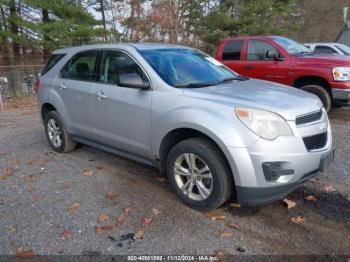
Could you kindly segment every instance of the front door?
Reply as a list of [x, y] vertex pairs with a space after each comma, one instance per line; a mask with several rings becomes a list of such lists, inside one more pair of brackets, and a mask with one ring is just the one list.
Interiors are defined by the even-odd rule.
[[273, 50], [279, 53], [272, 45], [267, 42], [263, 40], [249, 40], [247, 45], [246, 58], [242, 71], [242, 75], [253, 78], [276, 82], [284, 84], [288, 84], [289, 80], [289, 73], [290, 69], [289, 64], [281, 54], [279, 54], [279, 60], [270, 59], [266, 56], [268, 51]]
[[124, 151], [135, 153], [143, 157], [150, 156], [150, 149], [151, 145], [150, 136], [151, 112], [152, 90], [144, 90], [137, 88], [124, 87], [119, 85], [119, 76], [125, 74], [138, 73], [144, 81], [149, 81], [147, 77], [139, 65], [127, 54], [121, 51], [104, 51], [102, 55], [99, 76], [99, 80], [94, 86], [94, 117], [96, 132], [96, 139], [104, 145], [111, 146]]

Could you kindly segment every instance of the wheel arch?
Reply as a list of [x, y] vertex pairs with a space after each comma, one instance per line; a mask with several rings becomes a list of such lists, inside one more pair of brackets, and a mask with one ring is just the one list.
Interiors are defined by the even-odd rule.
[[159, 151], [159, 169], [162, 174], [166, 173], [165, 172], [166, 166], [166, 160], [169, 153], [172, 147], [173, 147], [180, 142], [190, 138], [198, 137], [202, 137], [207, 139], [213, 143], [218, 149], [220, 153], [223, 157], [226, 163], [229, 167], [233, 180], [233, 186], [235, 186], [235, 181], [239, 180], [239, 178], [235, 176], [235, 171], [234, 173], [235, 168], [236, 168], [230, 155], [224, 144], [220, 139], [195, 128], [185, 128], [177, 128], [170, 131], [165, 135], [160, 144]]
[[44, 103], [41, 108], [41, 116], [43, 121], [44, 121], [47, 114], [48, 113], [51, 111], [57, 111], [56, 107], [55, 107], [50, 103]]
[[332, 97], [332, 92], [331, 87], [327, 80], [325, 78], [318, 76], [308, 75], [310, 76], [301, 76], [295, 79], [293, 82], [292, 86], [298, 88], [300, 88], [306, 85], [316, 84], [321, 86], [326, 89], [331, 97]]

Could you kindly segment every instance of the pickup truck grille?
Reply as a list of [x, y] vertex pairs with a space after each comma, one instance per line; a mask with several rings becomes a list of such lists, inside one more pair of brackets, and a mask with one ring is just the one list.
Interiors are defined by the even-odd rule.
[[314, 122], [321, 119], [322, 115], [322, 110], [308, 114], [300, 116], [296, 118], [296, 125], [300, 125], [309, 123]]
[[308, 150], [314, 150], [321, 149], [326, 146], [327, 140], [327, 132], [324, 133], [302, 138], [307, 149]]

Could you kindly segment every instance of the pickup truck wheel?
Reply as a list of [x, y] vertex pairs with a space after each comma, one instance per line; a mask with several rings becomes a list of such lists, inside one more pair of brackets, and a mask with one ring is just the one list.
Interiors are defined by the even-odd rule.
[[75, 149], [76, 147], [76, 142], [70, 139], [61, 119], [59, 115], [56, 111], [50, 111], [45, 117], [44, 122], [46, 135], [49, 142], [54, 151], [61, 153], [66, 153], [71, 151]]
[[219, 150], [210, 140], [203, 138], [192, 138], [179, 143], [172, 148], [167, 158], [166, 168], [169, 181], [179, 198], [188, 206], [201, 210], [211, 210], [218, 207], [228, 200], [233, 190], [233, 179], [227, 163]]
[[303, 90], [312, 93], [318, 96], [322, 102], [327, 112], [328, 112], [331, 110], [332, 104], [332, 100], [330, 95], [328, 91], [323, 87], [318, 85], [313, 84], [311, 85], [307, 85], [300, 88]]

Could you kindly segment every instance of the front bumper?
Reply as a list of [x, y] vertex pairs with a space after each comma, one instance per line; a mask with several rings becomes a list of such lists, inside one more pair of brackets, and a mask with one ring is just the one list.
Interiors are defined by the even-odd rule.
[[330, 83], [332, 90], [333, 99], [340, 100], [350, 100], [350, 81], [344, 81], [346, 82], [338, 81], [340, 82], [334, 81]]
[[[236, 197], [238, 202], [244, 205], [257, 205], [271, 202], [281, 198], [291, 192], [306, 180], [325, 170], [330, 163], [329, 159], [333, 159], [332, 136], [330, 126], [324, 111], [324, 119], [321, 121], [297, 127], [294, 121], [288, 121], [293, 131], [294, 136], [279, 137], [273, 141], [260, 139], [250, 146], [246, 148], [240, 148], [230, 147], [229, 149], [232, 160], [231, 168], [234, 175], [236, 190]], [[326, 120], [328, 122], [327, 133], [327, 141], [323, 148], [315, 150], [307, 150], [303, 138], [320, 133]], [[266, 175], [264, 168], [269, 163], [277, 164], [277, 169], [274, 164], [272, 171], [278, 174], [276, 179], [269, 180]]]
[[350, 89], [332, 89], [333, 97], [334, 99], [341, 100], [350, 100]]

